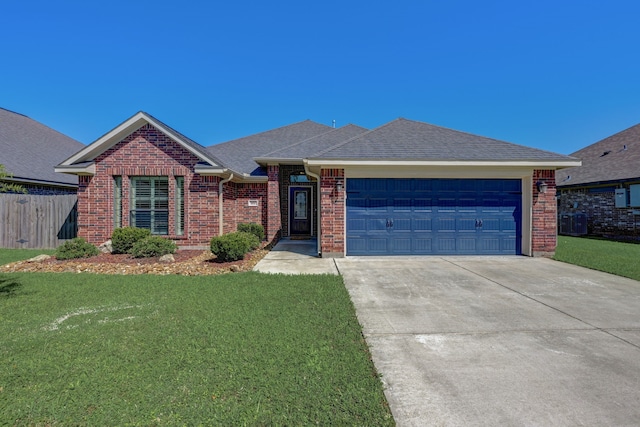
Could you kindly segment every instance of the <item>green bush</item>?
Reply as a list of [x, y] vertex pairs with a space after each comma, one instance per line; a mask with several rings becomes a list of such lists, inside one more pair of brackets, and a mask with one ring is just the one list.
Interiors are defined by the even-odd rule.
[[81, 258], [85, 258], [95, 256], [100, 253], [97, 247], [87, 242], [83, 238], [78, 237], [67, 241], [57, 248], [55, 255], [56, 259], [63, 260]]
[[244, 255], [253, 249], [257, 248], [260, 243], [255, 235], [244, 232], [235, 232], [221, 236], [212, 238], [210, 246], [212, 253], [216, 255], [217, 259], [222, 262], [236, 261], [244, 258]]
[[158, 236], [151, 236], [135, 242], [130, 252], [135, 258], [142, 258], [155, 257], [174, 253], [178, 246], [171, 240]]
[[121, 254], [130, 253], [135, 243], [146, 238], [151, 236], [150, 230], [141, 228], [131, 227], [125, 227], [123, 228], [118, 228], [114, 230], [111, 237], [112, 243], [112, 253], [117, 254]]
[[259, 241], [263, 241], [265, 237], [264, 227], [262, 225], [255, 223], [238, 223], [237, 230], [241, 232], [247, 232], [252, 234], [256, 236]]
[[260, 245], [260, 241], [258, 237], [254, 234], [249, 232], [238, 231], [237, 234], [239, 234], [244, 238], [246, 239], [249, 245], [249, 250], [253, 250], [257, 249]]

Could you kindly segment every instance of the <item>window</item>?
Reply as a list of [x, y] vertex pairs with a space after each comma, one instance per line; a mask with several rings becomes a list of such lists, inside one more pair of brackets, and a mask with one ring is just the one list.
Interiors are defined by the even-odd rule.
[[122, 224], [122, 176], [114, 176], [114, 228], [121, 228]]
[[175, 199], [175, 231], [176, 235], [184, 235], [184, 177], [175, 177], [176, 184]]
[[168, 223], [169, 203], [169, 186], [167, 177], [131, 177], [131, 197], [130, 222], [131, 226], [150, 229], [152, 234], [169, 235]]

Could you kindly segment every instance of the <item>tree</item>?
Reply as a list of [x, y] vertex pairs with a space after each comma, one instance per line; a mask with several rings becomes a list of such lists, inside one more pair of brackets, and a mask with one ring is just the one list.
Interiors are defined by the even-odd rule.
[[5, 181], [7, 178], [11, 178], [13, 175], [5, 170], [4, 165], [0, 164], [0, 193], [21, 193], [26, 194], [27, 190], [23, 187], [21, 185]]

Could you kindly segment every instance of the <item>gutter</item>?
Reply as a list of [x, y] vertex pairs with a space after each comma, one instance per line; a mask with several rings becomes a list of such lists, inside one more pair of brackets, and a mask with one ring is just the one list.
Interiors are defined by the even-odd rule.
[[305, 173], [310, 176], [316, 178], [317, 182], [317, 212], [316, 216], [317, 238], [317, 249], [318, 257], [321, 257], [321, 223], [320, 219], [321, 207], [321, 189], [320, 176], [316, 174], [311, 172], [308, 168], [308, 164], [305, 160], [304, 167]]
[[235, 174], [231, 173], [228, 178], [224, 179], [219, 182], [218, 194], [219, 198], [219, 236], [223, 235], [224, 220], [223, 201], [224, 203], [223, 190], [223, 185], [233, 179], [234, 175]]

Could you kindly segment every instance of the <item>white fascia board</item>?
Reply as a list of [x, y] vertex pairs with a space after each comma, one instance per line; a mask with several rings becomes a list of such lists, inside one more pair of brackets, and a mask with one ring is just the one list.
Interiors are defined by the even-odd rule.
[[355, 160], [305, 159], [305, 163], [311, 166], [336, 167], [345, 166], [375, 166], [379, 167], [388, 166], [452, 166], [475, 167], [521, 167], [544, 168], [553, 168], [557, 169], [571, 167], [581, 166], [582, 162], [578, 160], [554, 161], [455, 161], [457, 160], [445, 161], [413, 160]]
[[60, 173], [64, 173], [78, 175], [95, 175], [96, 169], [95, 162], [85, 166], [79, 167], [71, 165], [59, 165], [54, 168], [54, 172]]
[[77, 184], [65, 183], [54, 181], [39, 180], [26, 178], [14, 177], [3, 178], [3, 181], [11, 182], [21, 184], [29, 184], [45, 186], [51, 186], [68, 188], [75, 189], [79, 188]]

